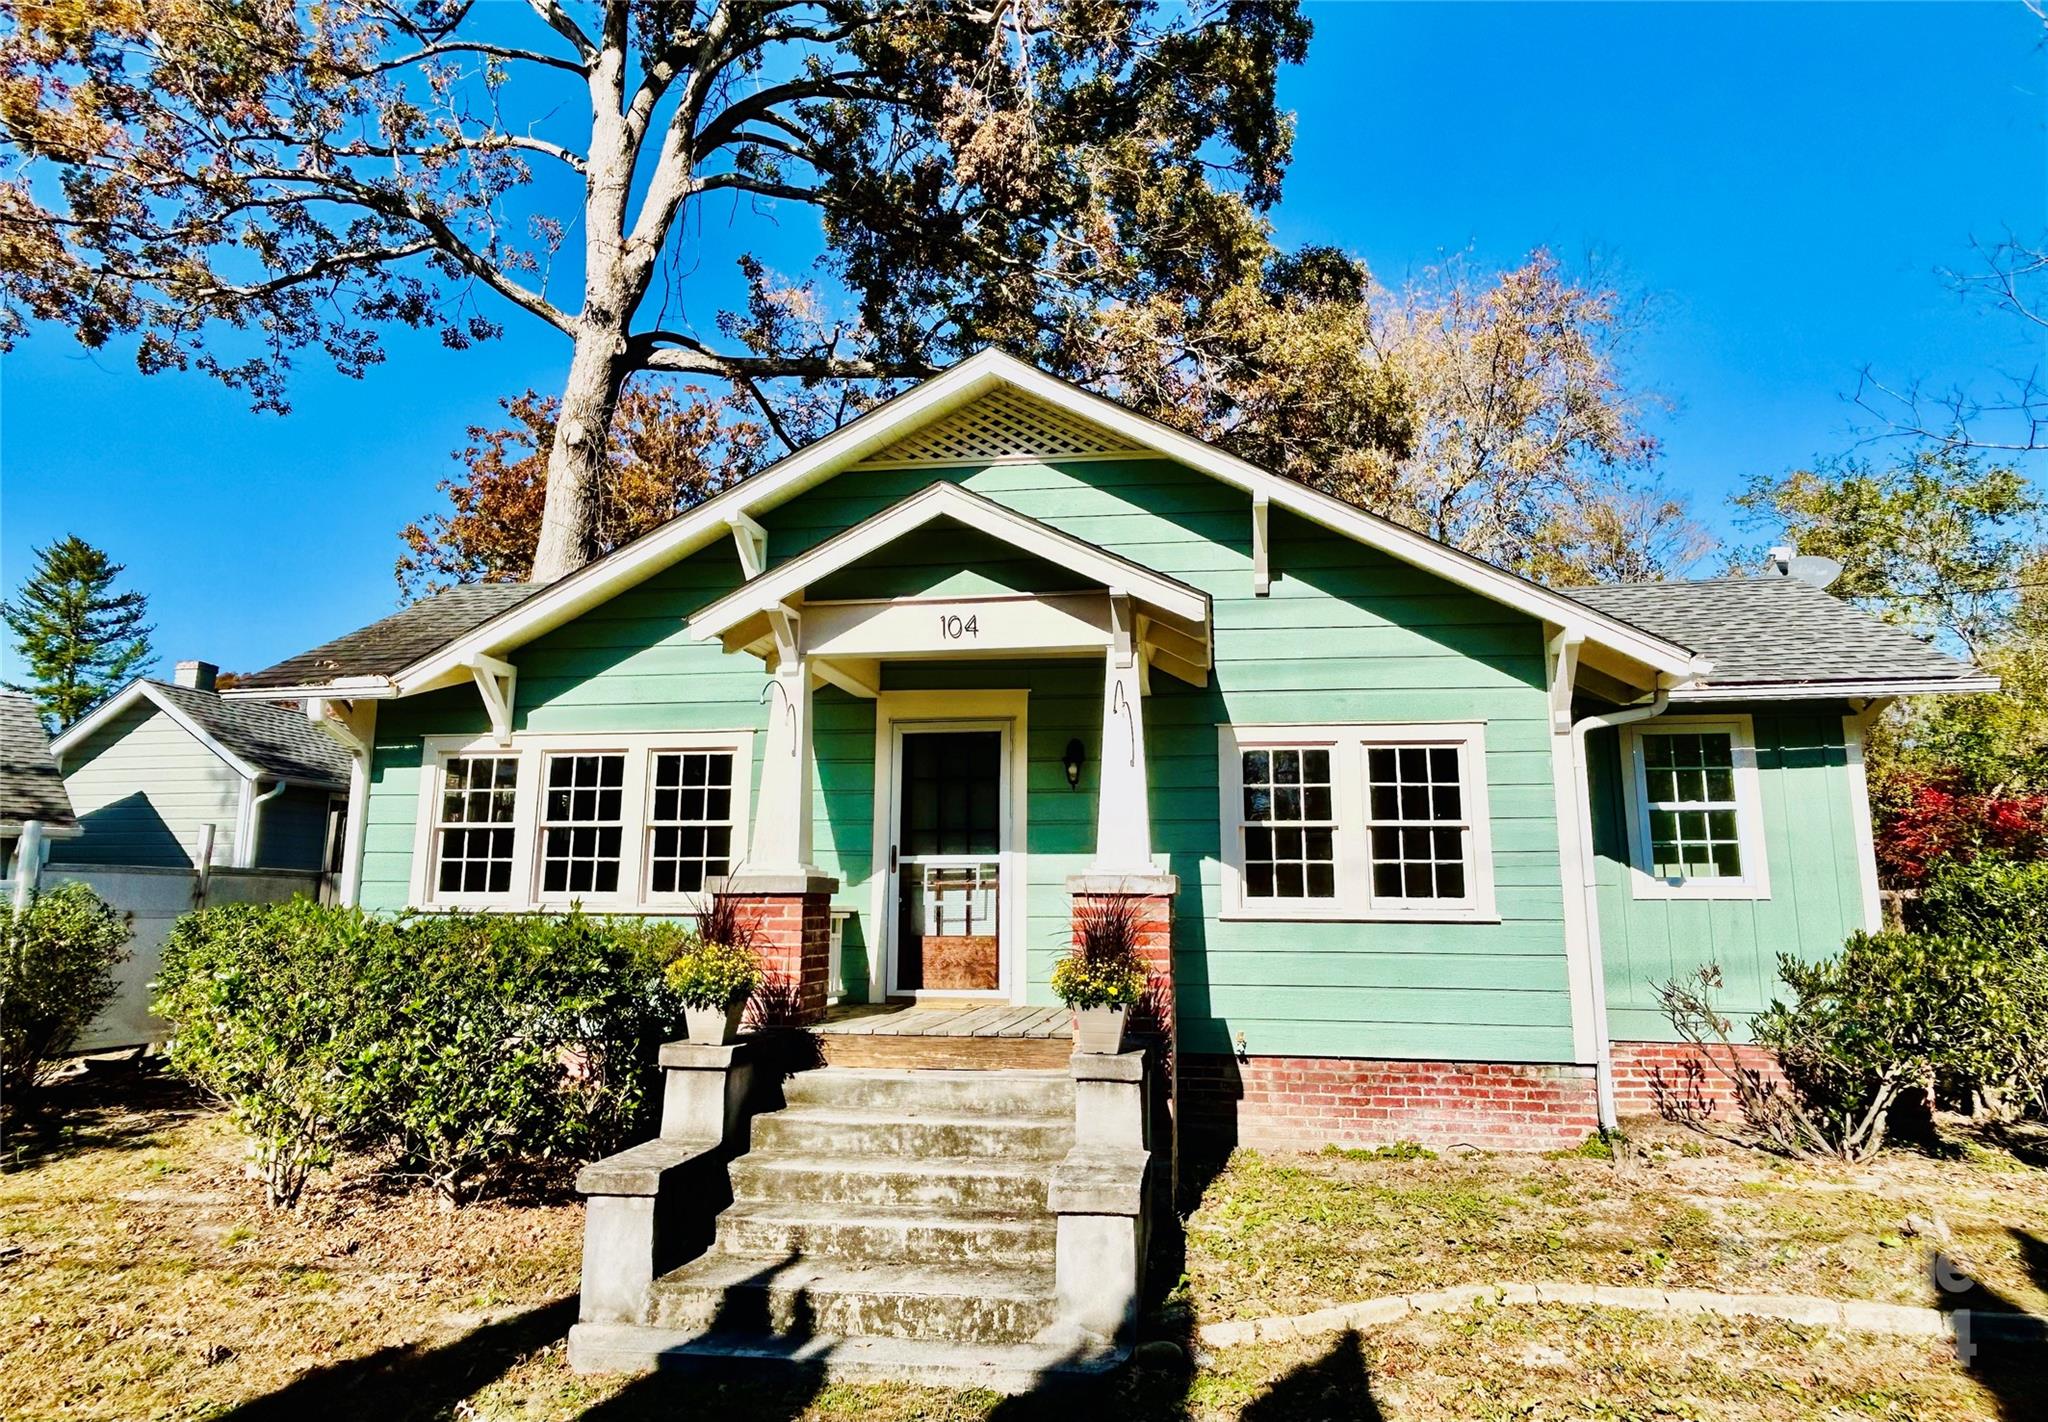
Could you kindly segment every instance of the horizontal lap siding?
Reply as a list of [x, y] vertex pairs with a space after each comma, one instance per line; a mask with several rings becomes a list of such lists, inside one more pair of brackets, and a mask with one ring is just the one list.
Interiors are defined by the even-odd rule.
[[235, 863], [235, 836], [243, 781], [239, 774], [169, 716], [144, 699], [92, 735], [65, 757], [65, 784], [83, 832], [77, 838], [52, 840], [52, 862], [183, 868], [191, 865], [204, 824], [215, 825], [213, 861], [218, 866]]
[[1808, 960], [1834, 952], [1848, 933], [1862, 926], [1862, 890], [1841, 707], [1783, 712], [1762, 706], [1721, 708], [1753, 712], [1770, 897], [1757, 900], [1680, 901], [1634, 897], [1623, 813], [1632, 788], [1620, 766], [1618, 734], [1598, 732], [1588, 742], [1598, 858], [1600, 918], [1611, 1031], [1616, 1040], [1671, 1041], [1675, 1036], [1656, 1003], [1656, 986], [1717, 962], [1726, 980], [1717, 1003], [1740, 1023], [1782, 991], [1776, 968], [1780, 951]]
[[[1217, 667], [1208, 688], [1189, 688], [1160, 673], [1146, 706], [1154, 842], [1183, 882], [1175, 927], [1185, 1043], [1190, 1051], [1225, 1052], [1241, 1032], [1252, 1052], [1517, 1061], [1567, 1060], [1570, 1038], [1539, 625], [1276, 510], [1273, 594], [1252, 597], [1247, 496], [1163, 460], [849, 472], [764, 517], [777, 564], [941, 479], [952, 479], [997, 502], [1209, 593], [1215, 605]], [[1499, 925], [1219, 923], [1217, 723], [1482, 720], [1486, 722]], [[761, 728], [761, 666], [685, 638], [680, 621], [738, 581], [732, 550], [719, 544], [517, 653], [519, 724], [537, 729]], [[1097, 662], [889, 664], [886, 688], [1030, 687], [1026, 986], [1032, 1002], [1051, 1002], [1047, 978], [1070, 933], [1065, 876], [1086, 866], [1093, 852], [1101, 683]], [[843, 880], [836, 904], [856, 911], [844, 963], [848, 984], [860, 983], [871, 952], [874, 705], [827, 689], [817, 696], [818, 782], [814, 826], [819, 865]], [[475, 693], [461, 690], [384, 708], [365, 875], [365, 900], [393, 908], [404, 901], [418, 789], [418, 736], [452, 716], [468, 731], [483, 726]], [[905, 547], [909, 570], [889, 588], [1015, 582], [1013, 566], [946, 570], [929, 537]], [[1092, 762], [1079, 791], [1067, 789], [1060, 757], [1077, 736]]]

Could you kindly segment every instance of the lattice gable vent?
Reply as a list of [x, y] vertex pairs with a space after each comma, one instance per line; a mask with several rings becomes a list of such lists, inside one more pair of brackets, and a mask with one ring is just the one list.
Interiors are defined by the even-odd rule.
[[945, 417], [917, 430], [861, 461], [863, 465], [961, 464], [1011, 460], [1062, 458], [1143, 453], [1132, 441], [1092, 421], [1011, 389], [996, 389]]

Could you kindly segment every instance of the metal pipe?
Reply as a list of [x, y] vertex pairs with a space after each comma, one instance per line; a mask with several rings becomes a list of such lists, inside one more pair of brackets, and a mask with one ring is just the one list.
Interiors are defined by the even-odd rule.
[[1604, 965], [1597, 892], [1597, 862], [1594, 850], [1586, 734], [1597, 728], [1614, 728], [1651, 719], [1663, 713], [1670, 704], [1669, 691], [1660, 685], [1648, 702], [1581, 718], [1572, 724], [1571, 735], [1581, 872], [1596, 1053], [1596, 1093], [1599, 1125], [1604, 1132], [1617, 1128], [1610, 1032], [1606, 1006]]
[[263, 805], [284, 793], [289, 787], [290, 781], [280, 778], [271, 789], [253, 797], [250, 803], [246, 847], [238, 846], [237, 858], [241, 867], [256, 867]]

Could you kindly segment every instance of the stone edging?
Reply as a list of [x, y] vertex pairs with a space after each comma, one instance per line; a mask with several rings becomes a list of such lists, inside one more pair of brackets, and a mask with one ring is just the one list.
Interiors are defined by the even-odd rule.
[[1954, 1318], [1966, 1312], [1974, 1335], [2048, 1341], [2048, 1320], [2024, 1313], [1942, 1310], [1926, 1307], [1801, 1295], [1721, 1293], [1707, 1290], [1667, 1290], [1568, 1283], [1512, 1283], [1458, 1286], [1437, 1291], [1394, 1295], [1334, 1306], [1299, 1315], [1207, 1324], [1197, 1331], [1201, 1343], [1215, 1348], [1255, 1342], [1309, 1337], [1394, 1323], [1409, 1316], [1465, 1310], [1476, 1304], [1511, 1305], [1564, 1305], [1618, 1309], [1672, 1315], [1710, 1315], [1766, 1319], [1907, 1337], [1946, 1338], [1955, 1336]]

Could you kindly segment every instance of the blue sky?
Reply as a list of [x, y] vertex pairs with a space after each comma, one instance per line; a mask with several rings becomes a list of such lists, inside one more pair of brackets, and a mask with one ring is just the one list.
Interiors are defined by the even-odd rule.
[[[1296, 158], [1277, 220], [1282, 241], [1332, 243], [1362, 256], [1388, 281], [1463, 249], [1484, 265], [1510, 264], [1541, 244], [1572, 260], [1593, 252], [1657, 301], [1658, 318], [1631, 355], [1634, 380], [1665, 398], [1663, 476], [1726, 533], [1725, 496], [1754, 472], [1772, 473], [1854, 446], [1856, 413], [1844, 400], [1866, 363], [1886, 377], [1991, 386], [2001, 372], [2048, 365], [2048, 352], [2015, 323], [1957, 300], [1937, 272], [1969, 263], [1971, 238], [2048, 229], [2048, 71], [2040, 22], [2014, 4], [1790, 6], [1310, 5], [1317, 30], [1307, 65], [1285, 76], [1282, 101], [1299, 116]], [[405, 333], [365, 381], [305, 367], [290, 417], [260, 415], [200, 375], [139, 377], [127, 351], [84, 352], [60, 332], [39, 331], [0, 364], [0, 579], [10, 591], [27, 571], [30, 547], [74, 530], [127, 563], [129, 584], [151, 595], [160, 652], [252, 670], [393, 609], [396, 529], [434, 504], [466, 425], [491, 419], [498, 395], [558, 385], [568, 352], [560, 338], [515, 313], [501, 342], [461, 355]], [[702, 251], [704, 281], [724, 286], [728, 247], [713, 235]], [[803, 251], [797, 230], [768, 250]]]

